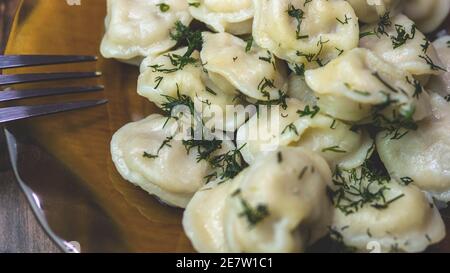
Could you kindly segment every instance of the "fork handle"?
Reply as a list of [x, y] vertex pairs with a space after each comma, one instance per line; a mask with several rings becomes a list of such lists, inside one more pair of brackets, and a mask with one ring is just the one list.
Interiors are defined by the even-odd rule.
[[[19, 6], [20, 1], [16, 0], [11, 1], [9, 0], [0, 0], [0, 50], [1, 54], [3, 54], [7, 41], [12, 24], [14, 15], [16, 10]], [[0, 126], [0, 172], [6, 171], [11, 169], [4, 131], [2, 126]]]

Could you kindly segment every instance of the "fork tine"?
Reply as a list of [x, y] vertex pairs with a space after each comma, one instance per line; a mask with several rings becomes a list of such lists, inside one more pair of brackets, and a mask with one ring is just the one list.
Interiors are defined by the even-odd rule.
[[95, 77], [101, 76], [101, 72], [68, 72], [66, 73], [41, 73], [27, 74], [5, 75], [0, 75], [0, 85], [6, 85], [24, 83], [55, 80], [72, 79]]
[[3, 123], [34, 117], [63, 112], [96, 106], [104, 104], [108, 102], [106, 99], [104, 100], [95, 100], [74, 102], [55, 104], [44, 105], [30, 106], [22, 106], [3, 108], [0, 109], [0, 124]]
[[97, 56], [87, 56], [65, 55], [0, 55], [0, 69], [14, 68], [21, 67], [34, 66], [52, 64], [72, 63], [77, 62], [88, 62], [97, 60]]
[[39, 97], [68, 94], [75, 93], [81, 93], [99, 91], [105, 88], [100, 85], [95, 86], [81, 87], [74, 87], [54, 88], [48, 89], [26, 90], [20, 90], [0, 91], [0, 102], [3, 102], [23, 99], [28, 98]]

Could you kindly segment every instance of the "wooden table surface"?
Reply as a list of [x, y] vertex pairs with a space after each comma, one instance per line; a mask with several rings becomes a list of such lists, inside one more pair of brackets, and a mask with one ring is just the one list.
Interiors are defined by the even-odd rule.
[[[3, 132], [1, 130], [0, 135], [0, 253], [11, 252], [24, 252], [28, 253], [33, 252], [43, 252], [48, 253], [61, 252], [45, 233], [35, 218], [29, 205], [24, 195], [15, 180], [14, 175], [9, 166], [4, 140]], [[15, 8], [19, 0], [0, 0], [0, 52], [2, 52], [5, 45], [5, 37], [8, 32]]]

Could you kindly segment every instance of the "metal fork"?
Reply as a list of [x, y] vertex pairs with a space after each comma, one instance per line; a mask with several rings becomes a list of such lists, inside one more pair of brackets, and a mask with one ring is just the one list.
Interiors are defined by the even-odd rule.
[[[63, 103], [42, 105], [26, 106], [20, 106], [0, 108], [0, 124], [23, 119], [74, 110], [101, 105], [107, 103], [107, 100], [90, 100], [88, 101], [82, 101]], [[96, 61], [98, 57], [92, 56], [60, 55], [0, 55], [0, 69], [24, 67], [45, 65]], [[104, 87], [100, 85], [94, 86], [83, 86], [26, 90], [10, 90], [0, 91], [0, 102], [17, 100], [35, 97], [92, 92], [102, 90]], [[89, 78], [101, 76], [101, 72], [68, 72], [64, 73], [36, 73], [30, 74], [0, 75], [0, 86], [15, 84], [57, 80]]]

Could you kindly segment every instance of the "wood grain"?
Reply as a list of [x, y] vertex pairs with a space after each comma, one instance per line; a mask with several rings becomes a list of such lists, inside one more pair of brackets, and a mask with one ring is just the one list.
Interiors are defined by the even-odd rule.
[[0, 172], [0, 252], [3, 253], [36, 253], [34, 252], [50, 253], [61, 252], [47, 236], [35, 218], [24, 195], [18, 186], [12, 172]]
[[[0, 253], [6, 253], [17, 252], [22, 253], [41, 252], [50, 253], [61, 252], [48, 237], [35, 218], [24, 195], [15, 180], [13, 173], [10, 169], [9, 162], [7, 156], [3, 132], [1, 130], [0, 135]], [[19, 0], [4, 0], [0, 2], [0, 52], [3, 52], [6, 42], [5, 36], [8, 34], [15, 8]]]

